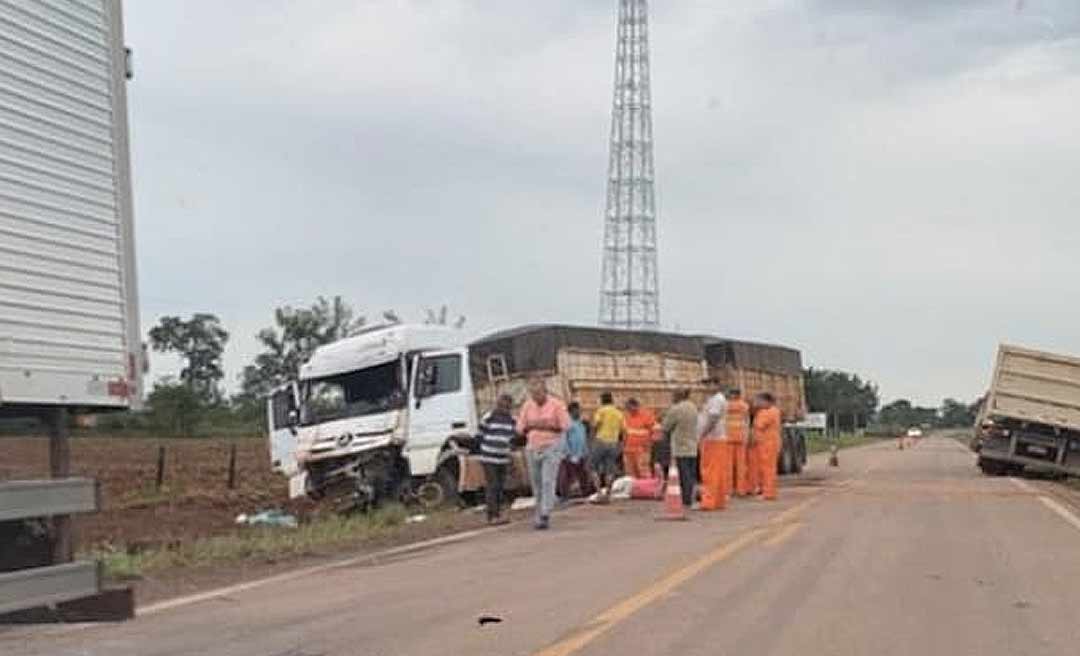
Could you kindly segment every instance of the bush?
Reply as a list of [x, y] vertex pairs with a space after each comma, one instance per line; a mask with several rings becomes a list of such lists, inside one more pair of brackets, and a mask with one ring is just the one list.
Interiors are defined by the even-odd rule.
[[150, 428], [156, 432], [187, 437], [195, 435], [196, 427], [204, 411], [204, 402], [201, 396], [182, 383], [158, 382], [147, 398], [149, 407], [148, 416]]

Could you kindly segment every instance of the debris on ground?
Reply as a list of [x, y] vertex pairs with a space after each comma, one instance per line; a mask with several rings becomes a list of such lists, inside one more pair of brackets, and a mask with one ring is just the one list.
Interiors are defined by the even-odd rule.
[[237, 524], [252, 526], [269, 526], [295, 528], [299, 525], [296, 517], [277, 509], [262, 511], [252, 515], [242, 514], [238, 515], [235, 520]]
[[536, 500], [535, 497], [520, 497], [515, 499], [511, 505], [511, 510], [526, 510], [534, 508], [536, 504]]

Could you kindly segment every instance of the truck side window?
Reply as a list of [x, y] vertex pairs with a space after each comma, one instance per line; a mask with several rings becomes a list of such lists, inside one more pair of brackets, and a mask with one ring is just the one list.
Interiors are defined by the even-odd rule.
[[440, 394], [456, 392], [461, 389], [461, 356], [456, 354], [424, 358], [421, 370], [426, 379], [425, 396], [434, 396]]

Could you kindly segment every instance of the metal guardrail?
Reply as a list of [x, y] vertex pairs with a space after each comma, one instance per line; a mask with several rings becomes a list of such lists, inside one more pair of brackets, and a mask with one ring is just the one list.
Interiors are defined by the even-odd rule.
[[35, 568], [0, 574], [0, 613], [5, 613], [79, 599], [97, 594], [100, 590], [102, 575], [100, 563], [85, 561], [79, 561], [52, 566]]
[[0, 521], [65, 515], [98, 511], [100, 505], [100, 495], [95, 480], [83, 478], [56, 479], [15, 481], [0, 483]]
[[[76, 600], [96, 595], [101, 590], [102, 572], [99, 563], [79, 561], [0, 573], [0, 614]], [[0, 521], [12, 521], [48, 517], [64, 517], [79, 513], [96, 512], [100, 505], [99, 485], [91, 478], [58, 478], [54, 479], [9, 481], [0, 483]]]

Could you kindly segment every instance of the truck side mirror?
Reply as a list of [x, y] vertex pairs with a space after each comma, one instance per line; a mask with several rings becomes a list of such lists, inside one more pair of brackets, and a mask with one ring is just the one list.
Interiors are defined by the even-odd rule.
[[437, 375], [436, 369], [434, 365], [430, 363], [420, 369], [418, 373], [415, 394], [416, 398], [415, 407], [420, 408], [422, 400], [432, 395]]

